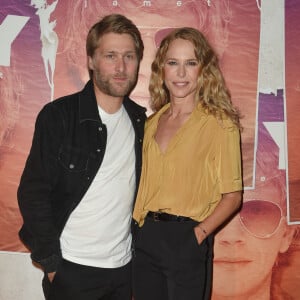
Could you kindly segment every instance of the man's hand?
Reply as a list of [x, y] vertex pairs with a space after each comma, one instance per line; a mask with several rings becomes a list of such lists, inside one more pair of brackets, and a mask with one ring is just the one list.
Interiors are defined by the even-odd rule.
[[55, 276], [56, 272], [51, 272], [47, 274], [48, 276], [49, 282], [50, 280], [51, 284]]

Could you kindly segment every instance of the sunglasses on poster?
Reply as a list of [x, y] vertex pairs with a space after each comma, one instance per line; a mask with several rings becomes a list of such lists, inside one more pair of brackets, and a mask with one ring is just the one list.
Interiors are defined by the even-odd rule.
[[283, 218], [283, 213], [281, 207], [277, 204], [273, 202], [265, 200], [251, 200], [244, 202], [241, 210], [239, 213], [239, 219], [242, 226], [249, 234], [255, 237], [263, 239], [269, 238], [274, 235], [277, 231]]
[[175, 29], [175, 27], [168, 27], [142, 26], [137, 26], [140, 32], [143, 39], [143, 40], [149, 38], [153, 40], [154, 46], [156, 48], [158, 48], [160, 44], [164, 37], [168, 35], [169, 33]]

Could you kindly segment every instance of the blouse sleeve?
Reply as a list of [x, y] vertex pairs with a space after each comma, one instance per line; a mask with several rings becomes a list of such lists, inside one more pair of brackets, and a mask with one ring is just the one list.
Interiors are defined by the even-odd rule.
[[219, 181], [220, 191], [222, 194], [242, 190], [242, 183], [241, 160], [240, 133], [239, 129], [233, 126], [221, 129], [220, 129], [218, 152], [217, 150], [216, 160], [217, 172]]

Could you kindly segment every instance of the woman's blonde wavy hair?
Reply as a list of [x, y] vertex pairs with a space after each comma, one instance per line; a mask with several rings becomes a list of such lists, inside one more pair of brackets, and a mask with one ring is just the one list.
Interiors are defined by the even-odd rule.
[[164, 67], [166, 55], [170, 45], [175, 39], [181, 39], [190, 41], [194, 46], [195, 55], [201, 66], [198, 79], [198, 87], [195, 100], [201, 102], [203, 107], [208, 113], [213, 115], [222, 120], [224, 114], [238, 127], [240, 128], [240, 115], [238, 109], [233, 106], [228, 88], [226, 86], [224, 78], [218, 64], [218, 59], [215, 53], [202, 33], [198, 29], [187, 27], [183, 27], [174, 30], [163, 39], [157, 52], [151, 67], [152, 70], [150, 80], [149, 89], [151, 97], [151, 107], [154, 112], [159, 110], [163, 106], [170, 101], [170, 96], [167, 88], [164, 83]]

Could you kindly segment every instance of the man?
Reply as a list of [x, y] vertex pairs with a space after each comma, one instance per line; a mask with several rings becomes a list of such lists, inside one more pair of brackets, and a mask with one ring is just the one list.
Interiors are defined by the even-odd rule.
[[90, 80], [81, 92], [61, 98], [46, 105], [38, 115], [31, 150], [25, 166], [18, 191], [18, 200], [24, 223], [20, 232], [20, 237], [30, 250], [33, 261], [41, 265], [45, 273], [43, 284], [44, 292], [47, 299], [89, 299], [111, 299], [122, 300], [131, 299], [131, 238], [130, 227], [133, 201], [140, 176], [141, 164], [141, 148], [145, 118], [145, 109], [130, 100], [127, 96], [136, 84], [139, 65], [143, 55], [143, 43], [137, 27], [125, 16], [113, 14], [105, 17], [91, 28], [87, 37], [86, 47]]

